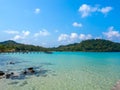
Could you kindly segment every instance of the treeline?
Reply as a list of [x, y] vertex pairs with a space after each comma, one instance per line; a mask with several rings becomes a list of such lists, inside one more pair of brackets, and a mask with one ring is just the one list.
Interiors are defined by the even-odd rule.
[[0, 52], [22, 52], [35, 51], [48, 51], [48, 48], [46, 48], [38, 46], [31, 45], [16, 43], [15, 41], [9, 40], [7, 41], [1, 42], [0, 45]]
[[92, 52], [120, 52], [120, 43], [116, 43], [108, 40], [98, 39], [90, 39], [92, 40], [87, 40], [83, 41], [80, 43], [71, 44], [63, 46], [59, 46], [58, 48], [53, 48], [57, 51], [80, 51], [89, 52], [87, 51]]
[[47, 52], [52, 51], [77, 51], [92, 52], [120, 52], [120, 43], [116, 43], [108, 40], [98, 39], [92, 39], [90, 40], [86, 40], [79, 43], [77, 43], [66, 45], [62, 45], [56, 48], [47, 48], [39, 46], [30, 45], [18, 43], [11, 40], [6, 41], [2, 42], [0, 42], [0, 52], [24, 52], [39, 51]]

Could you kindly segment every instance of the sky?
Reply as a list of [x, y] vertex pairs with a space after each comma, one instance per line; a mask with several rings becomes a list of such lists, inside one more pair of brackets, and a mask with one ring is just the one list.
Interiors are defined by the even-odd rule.
[[30, 44], [48, 47], [55, 47], [60, 45], [64, 45], [74, 43], [78, 43], [82, 41], [82, 40], [93, 39], [105, 39], [110, 40], [116, 42], [120, 42], [120, 1], [118, 0], [0, 0], [0, 42], [7, 40], [13, 40], [20, 43]]

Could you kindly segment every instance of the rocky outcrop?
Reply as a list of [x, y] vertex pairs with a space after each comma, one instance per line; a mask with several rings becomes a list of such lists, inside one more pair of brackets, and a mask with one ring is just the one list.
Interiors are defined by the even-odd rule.
[[0, 76], [3, 76], [5, 73], [2, 71], [0, 71]]

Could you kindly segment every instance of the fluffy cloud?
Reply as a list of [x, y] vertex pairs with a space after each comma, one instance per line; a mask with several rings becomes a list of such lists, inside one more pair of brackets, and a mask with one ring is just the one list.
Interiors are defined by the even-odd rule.
[[39, 32], [34, 34], [34, 37], [43, 36], [47, 36], [51, 34], [45, 29], [44, 29], [40, 31]]
[[89, 16], [92, 12], [96, 12], [98, 8], [96, 7], [91, 7], [90, 5], [84, 4], [80, 6], [79, 11], [81, 14], [82, 19], [83, 18]]
[[18, 34], [19, 32], [15, 30], [7, 30], [3, 32], [6, 32], [4, 33], [13, 34]]
[[69, 37], [70, 36], [66, 34], [62, 34], [58, 37], [58, 41], [66, 41]]
[[92, 35], [90, 34], [84, 35], [86, 34], [80, 34], [79, 39], [81, 40], [85, 40], [93, 38], [92, 37]]
[[24, 37], [28, 36], [30, 33], [29, 31], [22, 31]]
[[19, 35], [15, 35], [13, 39], [14, 40], [23, 39], [23, 37]]
[[112, 26], [108, 28], [108, 32], [103, 32], [103, 34], [106, 38], [107, 36], [107, 39], [112, 39], [110, 40], [117, 38], [119, 38], [120, 40], [120, 32], [116, 30], [115, 30], [113, 26]]
[[39, 14], [40, 12], [40, 8], [36, 8], [34, 12], [36, 13], [34, 14]]
[[82, 24], [80, 23], [74, 22], [72, 25], [75, 27], [82, 27]]
[[78, 34], [76, 33], [71, 33], [70, 38], [72, 40], [74, 40], [78, 38]]
[[108, 6], [106, 7], [100, 8], [97, 6], [92, 7], [92, 6], [86, 4], [82, 4], [79, 9], [78, 11], [81, 13], [81, 17], [83, 18], [88, 16], [95, 12], [100, 12], [104, 14], [106, 14], [112, 10], [112, 7]]
[[91, 39], [92, 37], [92, 35], [88, 34], [87, 35], [83, 34], [78, 35], [77, 33], [71, 33], [70, 35], [68, 34], [62, 34], [58, 37], [58, 41], [65, 41], [69, 42], [67, 41], [72, 42], [78, 40], [82, 40]]
[[22, 31], [22, 33], [14, 36], [12, 39], [13, 40], [25, 39], [28, 35], [29, 37], [30, 31]]
[[104, 14], [106, 14], [112, 10], [112, 7], [103, 7], [105, 8], [101, 8], [99, 11]]

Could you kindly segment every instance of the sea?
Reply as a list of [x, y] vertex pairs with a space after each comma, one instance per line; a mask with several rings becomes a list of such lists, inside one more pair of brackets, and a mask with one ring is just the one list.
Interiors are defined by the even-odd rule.
[[[6, 73], [7, 74], [14, 73], [14, 77], [10, 76], [12, 77], [6, 78], [5, 76], [0, 78], [0, 90], [111, 90], [116, 83], [116, 82], [120, 80], [120, 52], [55, 52], [51, 53], [37, 52], [30, 52], [28, 53], [1, 53], [0, 56], [0, 71], [2, 71]], [[29, 72], [28, 68], [32, 68], [36, 72], [26, 74], [24, 75], [25, 71]]]

